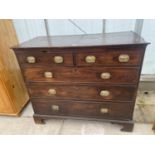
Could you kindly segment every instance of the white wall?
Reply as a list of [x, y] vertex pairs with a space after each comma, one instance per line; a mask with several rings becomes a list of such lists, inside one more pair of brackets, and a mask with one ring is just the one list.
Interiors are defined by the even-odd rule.
[[107, 19], [106, 22], [106, 32], [113, 32], [128, 31], [134, 31], [135, 24], [136, 20], [134, 19], [123, 19], [125, 20], [119, 19]]
[[[143, 26], [142, 29], [142, 37], [147, 41], [151, 42], [151, 45], [149, 45], [146, 51], [146, 53], [142, 70], [142, 74], [155, 74], [155, 38], [155, 20], [151, 19], [153, 20], [144, 20]], [[46, 35], [46, 32], [44, 20], [42, 19], [37, 20], [33, 19], [29, 19], [23, 20], [24, 19], [20, 20], [13, 20], [17, 35], [20, 43], [33, 38], [37, 36], [41, 36]], [[50, 19], [52, 20], [48, 20], [48, 24], [49, 30], [50, 35], [68, 35], [79, 34], [83, 34], [83, 32], [79, 30], [76, 26], [66, 19]], [[134, 19], [107, 19], [106, 21], [105, 28], [105, 32], [112, 32], [129, 31], [133, 31], [135, 30], [135, 26], [136, 20]], [[102, 33], [103, 29], [103, 21], [100, 19], [73, 19], [72, 21], [77, 25], [85, 32], [88, 34], [95, 33]]]
[[[53, 20], [48, 20], [50, 35], [68, 35], [79, 34], [83, 34], [83, 32], [81, 31], [76, 27], [68, 20], [64, 19], [58, 19], [60, 20], [55, 19]], [[75, 19], [76, 20], [71, 20], [80, 27], [87, 33], [89, 34], [92, 33], [102, 33], [102, 20], [97, 20], [91, 19], [93, 20], [84, 19], [86, 20], [82, 19], [81, 20]]]
[[13, 19], [14, 26], [16, 30], [17, 36], [20, 43], [28, 40], [33, 38], [37, 36], [46, 35], [46, 31], [44, 23], [44, 20], [42, 20], [28, 19], [30, 20], [26, 19], [27, 20], [21, 19], [15, 19], [14, 21]]
[[152, 44], [148, 45], [145, 55], [144, 60], [144, 64], [142, 69], [142, 73], [145, 74], [145, 73], [150, 74], [155, 74], [155, 22], [154, 18], [153, 20], [148, 19], [150, 20], [144, 20], [142, 32], [142, 34], [141, 34], [144, 39], [145, 37], [145, 41], [146, 40]]

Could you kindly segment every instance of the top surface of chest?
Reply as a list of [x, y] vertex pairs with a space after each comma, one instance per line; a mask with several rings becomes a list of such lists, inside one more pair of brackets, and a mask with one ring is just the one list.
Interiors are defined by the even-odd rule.
[[93, 47], [91, 46], [98, 47], [112, 46], [131, 45], [144, 45], [148, 44], [148, 43], [144, 41], [144, 39], [140, 37], [140, 36], [133, 32], [121, 32], [117, 33], [113, 33], [97, 34], [77, 35], [61, 36], [57, 36], [45, 37], [47, 36], [38, 37], [23, 43], [12, 48], [15, 49], [34, 48], [67, 48], [86, 47]]

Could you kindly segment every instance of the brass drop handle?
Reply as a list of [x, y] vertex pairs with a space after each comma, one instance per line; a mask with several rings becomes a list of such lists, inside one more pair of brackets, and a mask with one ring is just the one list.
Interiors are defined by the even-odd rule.
[[130, 58], [129, 55], [125, 54], [121, 54], [120, 56], [119, 54], [119, 62], [128, 62]]
[[101, 90], [100, 92], [100, 96], [105, 97], [109, 96], [110, 94], [111, 93], [107, 90]]
[[100, 111], [100, 113], [104, 114], [109, 112], [110, 111], [106, 108], [101, 108]]
[[47, 71], [45, 72], [44, 73], [44, 77], [47, 78], [53, 78], [53, 73], [48, 71]]
[[52, 111], [59, 111], [59, 106], [57, 105], [52, 105], [51, 107]]
[[96, 59], [96, 57], [92, 55], [88, 55], [90, 56], [86, 56], [85, 60], [87, 64], [88, 63], [95, 63]]
[[56, 90], [54, 89], [49, 89], [48, 92], [49, 95], [56, 95]]
[[111, 78], [111, 74], [107, 72], [103, 72], [103, 74], [102, 72], [100, 76], [101, 78], [102, 79], [110, 79]]
[[28, 56], [27, 58], [27, 62], [30, 63], [35, 63], [36, 62], [36, 58], [33, 56]]
[[63, 63], [63, 57], [61, 56], [54, 56], [54, 62], [57, 63]]

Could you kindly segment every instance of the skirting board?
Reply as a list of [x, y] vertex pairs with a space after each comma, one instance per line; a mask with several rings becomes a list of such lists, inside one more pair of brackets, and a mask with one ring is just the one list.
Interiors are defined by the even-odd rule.
[[144, 81], [145, 82], [155, 82], [155, 74], [142, 74], [140, 78], [140, 82]]
[[144, 91], [155, 91], [155, 74], [142, 74], [140, 78], [139, 89], [139, 90]]

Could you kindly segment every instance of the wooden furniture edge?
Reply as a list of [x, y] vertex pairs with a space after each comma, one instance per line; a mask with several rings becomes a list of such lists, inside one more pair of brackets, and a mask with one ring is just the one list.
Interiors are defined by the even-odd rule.
[[134, 121], [132, 120], [120, 120], [104, 119], [100, 119], [85, 117], [79, 117], [65, 116], [49, 115], [44, 115], [34, 114], [33, 117], [36, 124], [45, 124], [45, 120], [44, 119], [54, 118], [55, 119], [70, 119], [81, 120], [96, 121], [105, 122], [109, 122], [113, 124], [117, 124], [123, 126], [120, 130], [122, 131], [131, 132], [133, 130], [134, 126]]
[[30, 100], [29, 98], [28, 101], [27, 101], [23, 104], [21, 109], [20, 109], [15, 113], [10, 114], [6, 113], [0, 113], [1, 116], [13, 116], [20, 117], [26, 106], [29, 104]]

